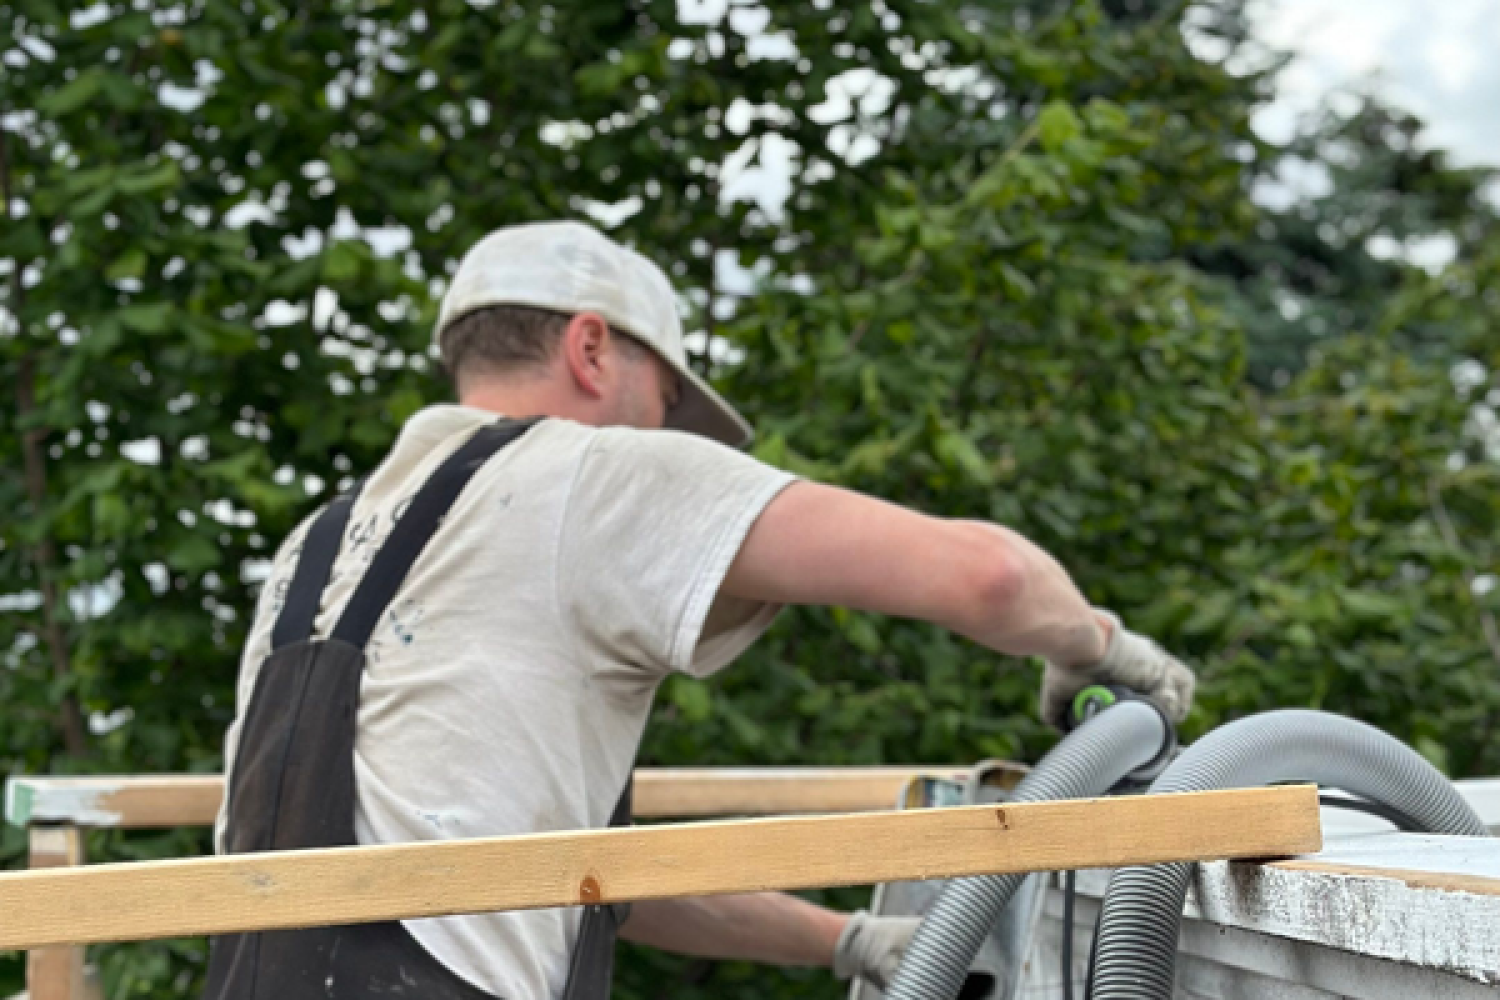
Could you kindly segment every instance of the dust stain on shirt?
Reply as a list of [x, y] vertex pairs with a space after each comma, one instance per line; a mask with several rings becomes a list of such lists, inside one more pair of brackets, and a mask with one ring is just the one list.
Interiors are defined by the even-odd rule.
[[404, 645], [409, 645], [415, 640], [418, 626], [425, 615], [425, 609], [415, 601], [407, 599], [388, 611], [391, 633]]

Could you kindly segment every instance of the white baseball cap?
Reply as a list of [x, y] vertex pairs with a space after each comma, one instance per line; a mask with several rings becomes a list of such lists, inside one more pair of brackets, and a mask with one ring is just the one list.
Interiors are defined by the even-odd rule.
[[561, 221], [507, 227], [491, 233], [469, 249], [444, 296], [434, 334], [435, 344], [448, 324], [473, 311], [496, 305], [522, 305], [568, 314], [595, 312], [612, 326], [647, 345], [680, 375], [683, 388], [678, 402], [667, 414], [666, 426], [697, 433], [735, 447], [747, 446], [754, 434], [750, 424], [689, 366], [683, 344], [683, 331], [672, 286], [663, 271], [642, 254], [618, 244], [584, 223]]

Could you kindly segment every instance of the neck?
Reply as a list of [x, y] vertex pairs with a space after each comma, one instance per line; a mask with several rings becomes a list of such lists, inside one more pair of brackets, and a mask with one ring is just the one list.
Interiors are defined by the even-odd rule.
[[592, 410], [589, 401], [546, 380], [535, 380], [522, 383], [487, 382], [463, 387], [459, 394], [459, 403], [463, 405], [518, 419], [536, 416], [558, 417], [584, 423], [591, 423]]

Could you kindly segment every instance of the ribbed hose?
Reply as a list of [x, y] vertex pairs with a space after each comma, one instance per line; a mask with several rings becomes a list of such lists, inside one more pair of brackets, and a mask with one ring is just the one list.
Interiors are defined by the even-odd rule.
[[[958, 995], [971, 964], [998, 917], [1027, 875], [1023, 873], [952, 880], [924, 918], [907, 951], [895, 977], [885, 993], [886, 1000], [950, 1000]], [[1156, 709], [1142, 702], [1123, 702], [1102, 712], [1061, 741], [1019, 784], [1012, 799], [1021, 802], [1098, 796], [1131, 772], [1151, 761], [1161, 750], [1166, 736], [1164, 719]]]
[[[1191, 746], [1152, 785], [1151, 792], [1179, 792], [1253, 786], [1290, 781], [1310, 781], [1351, 792], [1402, 812], [1431, 833], [1486, 836], [1486, 827], [1443, 775], [1400, 741], [1364, 723], [1328, 713], [1286, 709], [1248, 717], [1214, 731]], [[1165, 1000], [1173, 995], [1180, 921], [1193, 866], [1189, 863], [1125, 867], [1115, 873], [1106, 896], [1099, 928], [1091, 996], [1095, 1000]]]

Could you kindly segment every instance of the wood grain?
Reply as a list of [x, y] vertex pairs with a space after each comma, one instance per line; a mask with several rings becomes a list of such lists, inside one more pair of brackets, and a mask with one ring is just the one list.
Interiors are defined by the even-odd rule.
[[[52, 947], [32, 950], [27, 957], [26, 973], [31, 1000], [82, 1000], [85, 996], [85, 954], [83, 948], [67, 947]], [[83, 865], [85, 859], [85, 846], [81, 829], [71, 826], [32, 827], [29, 837], [29, 866], [35, 870]]]
[[1321, 837], [1315, 786], [1302, 786], [815, 817], [746, 820], [93, 866], [0, 874], [0, 949], [192, 935], [773, 889], [796, 889], [990, 873], [1101, 867], [1169, 861], [1279, 856], [1319, 850]]
[[1352, 878], [1393, 880], [1415, 889], [1430, 889], [1486, 896], [1500, 896], [1500, 878], [1460, 871], [1444, 872], [1331, 862], [1314, 859], [1296, 859], [1274, 863], [1274, 867], [1281, 870], [1347, 876]]
[[893, 809], [903, 789], [914, 777], [929, 776], [962, 780], [969, 773], [969, 767], [936, 766], [733, 768], [639, 768], [635, 773], [634, 814], [637, 819], [694, 818], [863, 812]]

